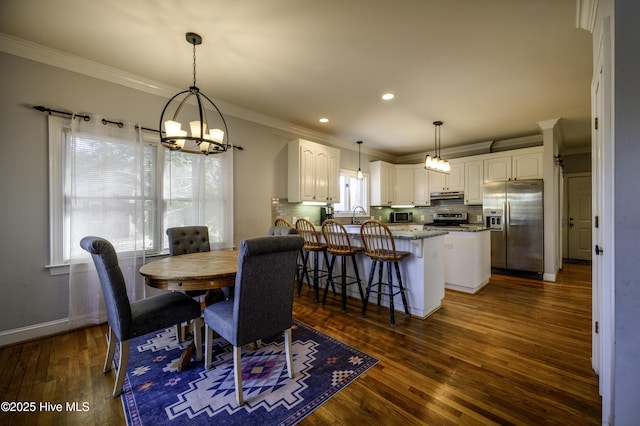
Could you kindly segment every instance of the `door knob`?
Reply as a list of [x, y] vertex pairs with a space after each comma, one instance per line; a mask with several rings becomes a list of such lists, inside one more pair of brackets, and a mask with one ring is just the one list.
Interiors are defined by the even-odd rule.
[[598, 255], [602, 254], [604, 250], [597, 245], [595, 245], [595, 251], [596, 255]]

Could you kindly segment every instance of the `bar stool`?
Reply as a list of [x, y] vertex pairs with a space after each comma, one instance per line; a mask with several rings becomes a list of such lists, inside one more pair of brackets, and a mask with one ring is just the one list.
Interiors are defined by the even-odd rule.
[[[335, 291], [333, 273], [334, 264], [338, 256], [341, 260], [341, 281], [342, 307], [343, 312], [346, 312], [346, 286], [357, 283], [361, 299], [364, 303], [364, 295], [358, 270], [356, 259], [356, 255], [364, 249], [360, 247], [352, 247], [350, 241], [348, 234], [343, 225], [336, 221], [331, 219], [326, 219], [322, 225], [322, 231], [327, 247], [327, 251], [332, 257], [329, 266], [327, 279], [323, 297], [323, 305], [326, 301], [327, 295], [330, 283]], [[353, 265], [355, 277], [348, 276], [346, 272], [347, 261], [347, 257], [351, 258]]]
[[[372, 291], [378, 294], [378, 306], [380, 306], [381, 296], [385, 295], [389, 297], [389, 305], [391, 320], [391, 326], [395, 328], [395, 319], [394, 296], [400, 293], [406, 314], [410, 314], [401, 277], [399, 265], [399, 261], [410, 255], [410, 253], [396, 250], [393, 236], [387, 226], [382, 222], [375, 220], [367, 220], [361, 226], [360, 232], [364, 245], [365, 253], [372, 261], [372, 265], [367, 286], [365, 298], [363, 302], [362, 317], [365, 317], [369, 296]], [[388, 275], [387, 284], [382, 281], [383, 272], [383, 266], [386, 262]], [[397, 285], [393, 284], [392, 264], [394, 265], [397, 277]], [[378, 278], [378, 282], [373, 282], [376, 265], [379, 265]], [[388, 292], [385, 292], [384, 287], [385, 283], [388, 287]], [[378, 290], [373, 290], [377, 284]]]
[[294, 226], [286, 220], [283, 218], [277, 218], [275, 221], [274, 226], [277, 227], [285, 227], [294, 228]]
[[327, 250], [327, 245], [320, 242], [315, 226], [308, 220], [304, 219], [297, 219], [295, 227], [299, 235], [303, 237], [305, 241], [302, 251], [302, 259], [301, 272], [299, 276], [298, 296], [300, 296], [301, 288], [305, 275], [309, 284], [309, 271], [308, 264], [309, 254], [313, 252], [313, 285], [316, 295], [316, 301], [319, 301], [319, 285], [320, 279], [327, 276], [327, 273], [321, 273], [319, 266], [319, 252], [323, 253], [325, 265], [328, 265]]

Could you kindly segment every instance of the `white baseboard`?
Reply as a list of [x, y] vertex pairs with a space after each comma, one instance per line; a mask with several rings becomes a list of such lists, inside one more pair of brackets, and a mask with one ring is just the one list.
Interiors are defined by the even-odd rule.
[[54, 334], [67, 331], [69, 330], [69, 322], [68, 318], [61, 319], [47, 322], [14, 329], [3, 331], [0, 332], [0, 347], [13, 344]]
[[555, 282], [556, 280], [556, 273], [544, 273], [543, 276], [543, 280], [546, 281]]

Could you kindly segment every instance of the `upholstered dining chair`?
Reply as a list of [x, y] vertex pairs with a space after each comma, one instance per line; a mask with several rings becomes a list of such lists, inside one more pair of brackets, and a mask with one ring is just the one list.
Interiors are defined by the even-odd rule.
[[[79, 245], [91, 255], [98, 274], [106, 306], [109, 329], [109, 337], [107, 353], [103, 369], [105, 373], [111, 370], [116, 346], [116, 341], [120, 342], [120, 360], [113, 392], [114, 397], [121, 394], [128, 363], [129, 345], [130, 339], [172, 326], [178, 323], [191, 321], [199, 328], [201, 321], [201, 308], [199, 303], [192, 298], [182, 293], [176, 292], [166, 292], [140, 301], [130, 302], [127, 294], [125, 282], [122, 272], [119, 266], [116, 252], [111, 243], [103, 238], [93, 236], [89, 236], [82, 239]], [[194, 333], [194, 342], [196, 347], [198, 360], [202, 358], [200, 333]]]
[[233, 356], [236, 398], [238, 405], [243, 405], [244, 401], [242, 387], [241, 346], [284, 332], [287, 368], [289, 377], [294, 375], [291, 348], [291, 336], [294, 281], [296, 273], [296, 258], [304, 243], [304, 238], [294, 235], [260, 237], [244, 240], [240, 244], [238, 260], [238, 270], [235, 282], [235, 294], [233, 299], [210, 305], [204, 309], [205, 330], [205, 369], [210, 369], [212, 361], [212, 343], [214, 330], [223, 338], [233, 345]]
[[286, 235], [297, 234], [297, 230], [295, 228], [289, 227], [271, 226], [268, 231], [266, 235], [273, 236], [279, 236]]

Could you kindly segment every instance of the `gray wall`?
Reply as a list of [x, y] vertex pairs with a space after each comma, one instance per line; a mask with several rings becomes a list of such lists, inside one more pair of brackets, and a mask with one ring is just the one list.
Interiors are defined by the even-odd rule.
[[[159, 116], [167, 99], [157, 96], [11, 55], [0, 53], [0, 94], [0, 127], [3, 136], [0, 160], [0, 197], [2, 201], [0, 227], [3, 243], [0, 249], [0, 332], [66, 319], [68, 315], [68, 275], [51, 276], [45, 267], [49, 262], [48, 160], [47, 116], [30, 107], [34, 105], [43, 105], [55, 109], [98, 114], [110, 119], [122, 119], [137, 122], [148, 128], [157, 128]], [[264, 234], [271, 223], [271, 197], [287, 197], [287, 141], [300, 136], [226, 115], [233, 143], [245, 147], [243, 151], [235, 150], [234, 173], [234, 239], [236, 244], [243, 239]], [[343, 167], [357, 167], [357, 153], [342, 150]], [[363, 169], [367, 170], [369, 158], [363, 155]]]
[[640, 179], [640, 169], [637, 162], [640, 157], [640, 81], [640, 27], [637, 22], [640, 15], [640, 3], [635, 0], [616, 0], [614, 4], [615, 76], [614, 101], [615, 167], [615, 340], [614, 406], [615, 424], [624, 425], [638, 424], [640, 413], [639, 399], [640, 391], [640, 278], [637, 265], [640, 253], [640, 202], [638, 196], [638, 183]]

